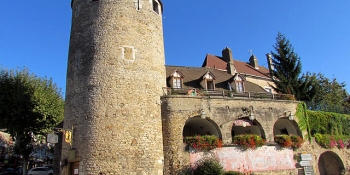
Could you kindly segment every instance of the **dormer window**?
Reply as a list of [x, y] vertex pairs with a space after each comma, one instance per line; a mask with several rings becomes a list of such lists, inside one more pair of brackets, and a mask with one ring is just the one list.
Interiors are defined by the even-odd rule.
[[183, 86], [183, 80], [184, 76], [180, 71], [176, 70], [169, 76], [171, 77], [169, 83], [173, 89], [174, 88], [181, 89]]
[[237, 81], [235, 82], [236, 86], [236, 91], [239, 92], [244, 92], [244, 90], [243, 81]]
[[173, 77], [173, 88], [182, 88], [181, 78]]
[[231, 85], [233, 86], [231, 87], [234, 87], [236, 92], [239, 93], [243, 93], [245, 91], [244, 82], [244, 77], [239, 74], [236, 74], [234, 77], [233, 81]]
[[202, 87], [207, 90], [215, 90], [215, 82], [216, 78], [209, 70], [203, 77], [203, 79], [200, 84], [201, 84]]

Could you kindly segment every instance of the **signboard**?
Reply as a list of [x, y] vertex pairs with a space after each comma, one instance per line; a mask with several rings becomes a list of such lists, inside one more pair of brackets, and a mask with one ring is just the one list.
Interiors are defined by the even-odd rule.
[[312, 166], [305, 166], [304, 169], [304, 174], [307, 175], [314, 175], [314, 171]]
[[303, 167], [307, 166], [311, 166], [311, 165], [310, 161], [301, 161], [299, 162], [300, 166], [305, 166]]
[[50, 143], [58, 143], [58, 135], [54, 134], [48, 134], [47, 137], [47, 142]]
[[311, 161], [312, 159], [312, 158], [311, 154], [301, 154], [301, 160], [306, 160]]

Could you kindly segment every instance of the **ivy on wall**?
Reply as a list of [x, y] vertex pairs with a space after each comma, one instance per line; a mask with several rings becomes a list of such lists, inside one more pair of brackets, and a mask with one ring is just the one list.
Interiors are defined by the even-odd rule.
[[301, 130], [307, 132], [307, 137], [310, 143], [312, 136], [316, 138], [317, 143], [326, 148], [331, 148], [332, 142], [334, 139], [337, 146], [342, 145], [342, 144], [336, 142], [344, 141], [349, 144], [345, 146], [350, 147], [350, 139], [349, 141], [350, 135], [350, 115], [336, 113], [332, 112], [316, 111], [307, 110], [306, 104], [304, 102], [300, 102], [297, 106], [296, 115], [299, 121], [298, 123]]
[[332, 112], [316, 111], [307, 111], [309, 117], [309, 121], [311, 130], [311, 134], [313, 137], [316, 133], [321, 134], [336, 135], [334, 136], [343, 135], [350, 136], [350, 115], [336, 113]]
[[311, 132], [310, 127], [308, 114], [306, 104], [304, 102], [300, 102], [297, 106], [296, 110], [296, 114], [295, 114], [298, 119], [299, 122], [298, 123], [301, 130], [302, 131], [306, 131], [307, 133], [306, 137], [309, 141], [311, 144]]

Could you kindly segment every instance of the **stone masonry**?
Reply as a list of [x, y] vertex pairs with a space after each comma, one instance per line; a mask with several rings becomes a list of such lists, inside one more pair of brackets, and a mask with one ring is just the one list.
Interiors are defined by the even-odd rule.
[[[164, 95], [162, 89], [166, 84], [162, 20], [162, 4], [160, 0], [72, 0], [72, 23], [68, 62], [65, 115], [63, 129], [72, 131], [72, 143], [62, 142], [60, 175], [175, 175], [184, 168], [190, 165], [191, 154], [183, 142], [184, 128], [189, 119], [198, 118], [205, 112], [206, 116], [205, 121], [213, 126], [212, 131], [223, 140], [224, 147], [228, 148], [237, 146], [232, 144], [232, 127], [235, 121], [247, 117], [246, 109], [253, 111], [255, 116], [254, 123], [259, 126], [261, 134], [268, 142], [267, 146], [277, 147], [274, 141], [274, 127], [277, 121], [281, 121], [287, 111], [294, 115], [296, 111], [297, 101], [245, 98], [233, 97], [174, 95]], [[339, 174], [345, 167], [348, 172], [350, 164], [348, 160], [349, 150], [324, 150], [314, 143], [305, 143], [295, 154], [300, 154], [306, 152], [312, 154], [314, 161], [312, 165], [315, 171], [331, 174]], [[296, 166], [289, 169], [269, 170], [258, 172], [254, 174], [297, 174], [300, 168]], [[301, 136], [306, 136], [299, 130], [297, 118], [293, 120], [283, 119], [291, 126], [296, 129], [295, 133]], [[330, 157], [335, 166], [321, 162]], [[319, 164], [320, 155], [324, 155]], [[289, 150], [289, 155], [294, 154]]]
[[[69, 165], [61, 167], [61, 174], [97, 175], [108, 174], [138, 174], [159, 175], [163, 174], [163, 153], [160, 97], [162, 93], [162, 89], [165, 85], [164, 49], [162, 23], [162, 5], [160, 0], [145, 0], [141, 1], [125, 0], [72, 0], [72, 23], [68, 63], [64, 129], [73, 129], [73, 140], [71, 145], [63, 143], [61, 160], [68, 159]], [[69, 167], [74, 163], [77, 167]]]
[[[235, 147], [232, 143], [232, 138], [231, 131], [234, 121], [248, 116], [241, 110], [250, 106], [254, 106], [254, 111], [256, 123], [261, 126], [264, 135], [267, 141], [266, 147], [276, 147], [278, 150], [283, 151], [274, 141], [274, 127], [278, 120], [284, 117], [284, 111], [290, 111], [293, 115], [296, 111], [296, 107], [299, 101], [260, 99], [237, 98], [219, 97], [206, 97], [200, 96], [196, 97], [176, 95], [178, 96], [162, 96], [162, 117], [163, 127], [164, 149], [164, 174], [174, 175], [179, 173], [185, 168], [189, 166], [190, 158], [190, 153], [186, 148], [186, 144], [183, 143], [183, 137], [184, 127], [187, 121], [200, 116], [202, 109], [206, 114], [207, 120], [213, 123], [222, 138], [223, 142], [225, 148]], [[350, 174], [350, 162], [348, 159], [350, 152], [348, 149], [341, 149], [335, 148], [330, 150], [322, 148], [313, 140], [310, 144], [307, 140], [306, 133], [301, 133], [300, 129], [297, 134], [302, 136], [305, 142], [301, 148], [293, 152], [295, 161], [297, 162], [297, 156], [303, 153], [311, 154], [313, 158], [311, 162], [314, 170], [315, 174], [330, 174], [340, 174], [340, 170], [344, 169], [346, 174]], [[303, 168], [296, 162], [291, 169], [269, 170], [268, 169], [253, 173], [261, 175], [273, 175], [288, 174], [292, 175], [300, 173]], [[331, 156], [333, 162], [323, 166], [320, 156], [325, 153]], [[292, 121], [288, 121], [293, 124], [296, 129], [299, 129], [297, 117]], [[240, 162], [240, 159], [234, 161]], [[325, 161], [331, 161], [330, 159]]]
[[186, 122], [189, 119], [200, 115], [200, 111], [203, 109], [208, 119], [217, 125], [217, 130], [219, 130], [222, 136], [223, 144], [230, 145], [232, 141], [231, 134], [232, 125], [234, 121], [242, 117], [247, 117], [242, 111], [242, 109], [253, 105], [256, 119], [264, 130], [265, 135], [267, 142], [273, 142], [274, 138], [273, 133], [273, 127], [275, 122], [282, 116], [284, 111], [290, 110], [294, 113], [298, 102], [294, 101], [278, 101], [259, 99], [237, 98], [239, 99], [220, 97], [201, 97], [179, 96], [162, 97], [162, 110], [163, 130], [165, 161], [165, 174], [173, 174], [183, 167], [188, 165], [190, 154], [184, 149], [186, 145], [182, 142], [183, 136], [183, 129]]

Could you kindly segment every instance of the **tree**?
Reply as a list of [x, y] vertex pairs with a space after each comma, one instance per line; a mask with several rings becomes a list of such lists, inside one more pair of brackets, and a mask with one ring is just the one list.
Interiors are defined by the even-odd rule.
[[319, 90], [316, 94], [314, 99], [307, 103], [310, 110], [319, 110], [331, 112], [344, 113], [349, 113], [349, 102], [348, 104], [349, 99], [348, 95], [345, 89], [346, 84], [344, 82], [340, 83], [336, 80], [336, 78], [331, 79], [331, 80], [324, 76], [324, 75], [320, 73], [318, 74], [309, 75], [308, 74], [309, 78], [316, 80], [317, 84], [317, 87]]
[[273, 46], [277, 53], [271, 52], [273, 59], [272, 59], [274, 66], [275, 70], [273, 70], [273, 81], [276, 86], [271, 86], [276, 92], [286, 94], [292, 94], [299, 100], [311, 100], [314, 95], [316, 90], [313, 86], [314, 82], [307, 76], [300, 76], [302, 65], [299, 57], [294, 51], [294, 49], [290, 43], [290, 42], [284, 35], [279, 32], [276, 38], [276, 44]]
[[[24, 165], [26, 165], [30, 154], [33, 148], [33, 143], [35, 140], [35, 136], [40, 134], [45, 135], [55, 126], [63, 120], [64, 101], [60, 89], [51, 81], [53, 79], [41, 78], [29, 73], [28, 69], [24, 68], [23, 69], [11, 70], [0, 68], [0, 128], [3, 129], [13, 137], [15, 142], [14, 148], [14, 152], [23, 156], [24, 161]], [[26, 172], [25, 166], [23, 166]]]

